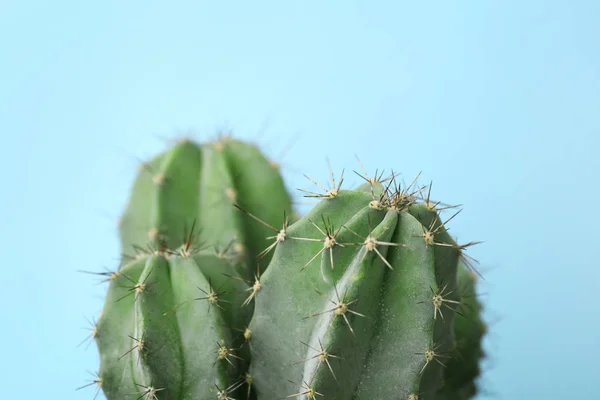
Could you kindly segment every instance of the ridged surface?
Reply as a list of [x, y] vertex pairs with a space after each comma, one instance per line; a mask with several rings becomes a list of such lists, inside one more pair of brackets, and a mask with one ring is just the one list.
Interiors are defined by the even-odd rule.
[[[213, 143], [197, 144], [190, 141], [182, 141], [169, 150], [143, 165], [135, 181], [129, 201], [120, 223], [120, 233], [122, 248], [125, 255], [133, 256], [148, 245], [158, 247], [163, 242], [169, 249], [177, 249], [184, 241], [185, 236], [194, 224], [199, 237], [197, 242], [209, 246], [213, 246], [219, 251], [227, 250], [227, 254], [236, 264], [239, 274], [246, 279], [253, 279], [256, 256], [268, 243], [266, 237], [273, 235], [270, 229], [255, 220], [247, 218], [231, 205], [238, 204], [262, 220], [274, 226], [281, 226], [284, 219], [284, 212], [291, 213], [291, 200], [276, 166], [264, 157], [255, 146], [225, 137]], [[262, 262], [266, 266], [269, 260], [268, 255]]]
[[[153, 387], [160, 390], [159, 398], [180, 399], [214, 396], [216, 383], [219, 387], [227, 387], [235, 377], [232, 367], [225, 359], [216, 362], [218, 343], [231, 347], [232, 337], [225, 320], [217, 305], [202, 297], [214, 290], [193, 258], [157, 255], [144, 258], [125, 266], [110, 286], [103, 312], [97, 324], [98, 332], [96, 339], [101, 357], [101, 366], [99, 375], [103, 380], [103, 389], [108, 399], [126, 398], [137, 392], [143, 393], [146, 387]], [[232, 364], [236, 365], [238, 360], [231, 358]]]
[[[457, 271], [460, 249], [447, 233], [436, 212], [421, 204], [408, 204], [390, 209], [378, 209], [371, 207], [374, 196], [363, 187], [360, 191], [341, 191], [334, 197], [324, 199], [299, 221], [289, 227], [285, 240], [279, 242], [271, 263], [262, 278], [262, 290], [257, 296], [255, 313], [251, 323], [253, 334], [251, 343], [252, 355], [251, 371], [259, 398], [267, 400], [281, 398], [295, 394], [302, 398], [350, 399], [407, 399], [412, 395], [423, 399], [434, 398], [443, 381], [442, 365], [454, 343], [453, 325], [455, 312], [452, 307], [434, 307], [433, 294], [441, 294], [444, 302], [461, 300], [457, 290]], [[368, 247], [367, 238], [375, 238], [377, 246]], [[432, 233], [431, 242], [425, 240], [426, 232]]]
[[[250, 296], [257, 269], [257, 255], [270, 242], [265, 238], [274, 234], [270, 228], [240, 212], [233, 205], [239, 205], [270, 225], [282, 226], [285, 213], [290, 214], [291, 201], [276, 166], [264, 157], [255, 146], [225, 137], [214, 142], [198, 144], [185, 139], [141, 167], [119, 227], [124, 258], [120, 269], [112, 275], [102, 314], [95, 326], [95, 337], [100, 353], [101, 363], [98, 378], [108, 400], [132, 398], [165, 399], [192, 399], [217, 398], [220, 389], [230, 397], [234, 392], [246, 394], [246, 387], [241, 387], [250, 359], [245, 333], [254, 309]], [[227, 357], [218, 359], [221, 344]], [[264, 269], [268, 263], [270, 253], [262, 261]], [[143, 387], [158, 389], [154, 394]]]

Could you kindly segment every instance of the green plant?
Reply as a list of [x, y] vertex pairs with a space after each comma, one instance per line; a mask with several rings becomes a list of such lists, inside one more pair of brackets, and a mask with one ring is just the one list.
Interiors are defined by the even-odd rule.
[[458, 281], [467, 271], [462, 264], [471, 262], [464, 250], [474, 244], [458, 245], [447, 232], [445, 225], [456, 213], [443, 223], [437, 212], [445, 207], [422, 196], [424, 188], [400, 188], [393, 177], [384, 188], [382, 180], [372, 179], [355, 190], [344, 191], [338, 186], [318, 196], [324, 198], [307, 215], [289, 227], [280, 237], [272, 260], [261, 280], [262, 290], [256, 301], [256, 308], [250, 327], [253, 331], [251, 372], [259, 398], [277, 399], [293, 394], [305, 399], [427, 399], [442, 398], [452, 385], [472, 385], [473, 373], [460, 373], [464, 363], [458, 361], [452, 366], [458, 372], [444, 376], [444, 366], [452, 356], [452, 352], [464, 350], [469, 358], [466, 369], [479, 362], [478, 355], [456, 346], [454, 325], [463, 339], [469, 340], [468, 326], [474, 321], [462, 321], [456, 324], [458, 307], [462, 304]]
[[172, 148], [142, 166], [133, 186], [133, 190], [119, 226], [124, 257], [122, 265], [117, 271], [103, 274], [110, 283], [103, 310], [92, 332], [100, 353], [100, 370], [95, 381], [109, 399], [143, 398], [152, 399], [208, 398], [219, 390], [232, 390], [231, 384], [238, 380], [240, 371], [247, 370], [249, 355], [247, 348], [237, 350], [249, 336], [243, 329], [248, 326], [254, 305], [247, 296], [253, 294], [252, 285], [256, 279], [256, 259], [261, 257], [266, 264], [271, 254], [259, 254], [268, 243], [269, 229], [257, 221], [247, 218], [231, 205], [239, 204], [262, 220], [280, 225], [291, 208], [290, 199], [276, 165], [265, 158], [256, 147], [227, 137], [223, 137], [216, 141], [200, 145], [188, 140], [182, 140]]
[[475, 379], [479, 374], [481, 339], [485, 329], [474, 292], [475, 276], [466, 249], [476, 242], [458, 245], [447, 232], [446, 225], [457, 213], [442, 221], [440, 211], [453, 208], [430, 200], [431, 187], [399, 186], [395, 176], [370, 178], [354, 190], [341, 190], [341, 182], [322, 193], [307, 193], [321, 200], [305, 217], [289, 222], [290, 199], [276, 170], [254, 147], [226, 138], [205, 146], [184, 142], [150, 162], [138, 177], [120, 227], [123, 247], [135, 249], [119, 270], [107, 275], [110, 284], [103, 311], [93, 331], [101, 356], [101, 367], [96, 382], [109, 399], [285, 399], [468, 399], [476, 392]]

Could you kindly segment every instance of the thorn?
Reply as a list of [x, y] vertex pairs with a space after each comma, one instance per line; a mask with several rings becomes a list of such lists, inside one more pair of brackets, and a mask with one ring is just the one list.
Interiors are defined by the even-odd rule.
[[307, 220], [324, 236], [324, 239], [304, 238], [295, 237], [291, 239], [315, 242], [322, 242], [323, 246], [304, 266], [301, 270], [302, 271], [324, 252], [328, 250], [329, 252], [329, 257], [332, 269], [334, 269], [333, 250], [335, 246], [345, 247], [344, 244], [338, 243], [336, 239], [341, 229], [341, 227], [336, 231], [329, 218], [327, 220], [323, 215], [321, 216], [325, 230], [322, 229], [311, 220]]
[[243, 380], [238, 380], [226, 388], [224, 389], [219, 388], [219, 386], [215, 384], [213, 385], [216, 387], [217, 391], [216, 399], [219, 400], [236, 400], [233, 398], [228, 396], [231, 394], [245, 383], [245, 381]]
[[265, 249], [258, 254], [257, 258], [259, 261], [263, 258], [280, 243], [287, 239], [287, 231], [289, 224], [289, 220], [286, 214], [286, 212], [284, 209], [284, 221], [282, 229], [280, 230], [267, 223], [239, 206], [238, 204], [234, 204], [234, 206], [244, 213], [257, 221], [262, 224], [276, 233], [276, 235], [265, 238], [268, 240], [275, 239], [275, 241]]
[[306, 178], [326, 193], [323, 194], [321, 193], [306, 191], [308, 190], [298, 189], [300, 191], [309, 194], [303, 197], [316, 198], [325, 198], [329, 199], [334, 198], [339, 194], [343, 181], [344, 169], [342, 172], [339, 183], [337, 185], [333, 173], [329, 167], [331, 183], [331, 189], [327, 189], [322, 186], [308, 176], [304, 174], [305, 178]]
[[370, 216], [368, 216], [369, 233], [367, 237], [364, 237], [343, 224], [343, 227], [355, 235], [365, 240], [361, 243], [345, 243], [345, 245], [351, 245], [360, 246], [364, 247], [367, 251], [363, 255], [361, 262], [363, 262], [366, 257], [367, 253], [371, 252], [375, 252], [381, 260], [390, 270], [394, 270], [394, 269], [387, 259], [384, 257], [377, 247], [382, 246], [410, 247], [406, 244], [397, 243], [380, 241], [376, 238], [372, 236], [371, 221]]
[[219, 360], [224, 360], [229, 363], [229, 364], [235, 368], [235, 366], [231, 360], [230, 361], [230, 357], [241, 360], [244, 360], [232, 352], [236, 349], [230, 348], [229, 348], [224, 344], [219, 343], [217, 342], [218, 347], [217, 352], [217, 357], [214, 362], [213, 367]]
[[100, 392], [102, 388], [103, 382], [102, 378], [99, 377], [98, 373], [93, 373], [89, 372], [94, 378], [92, 381], [80, 387], [76, 388], [76, 391], [89, 387], [95, 384], [97, 386], [95, 394], [93, 398], [95, 400]]
[[459, 210], [444, 222], [440, 224], [434, 229], [435, 226], [438, 221], [438, 217], [435, 215], [428, 227], [424, 229], [423, 235], [417, 236], [424, 239], [427, 246], [434, 245], [452, 248], [456, 247], [454, 244], [436, 241], [435, 237], [444, 227], [446, 231], [450, 230], [446, 227], [446, 224], [459, 214], [463, 210]]
[[157, 283], [155, 282], [154, 282], [150, 284], [146, 284], [147, 279], [149, 278], [152, 273], [152, 269], [142, 282], [138, 282], [133, 286], [121, 286], [119, 287], [128, 289], [129, 293], [116, 300], [116, 302], [118, 302], [125, 298], [131, 296], [129, 295], [135, 294], [135, 300], [136, 302], [140, 294], [147, 290], [152, 284]]
[[226, 274], [224, 275], [237, 280], [247, 283], [251, 287], [245, 290], [247, 291], [251, 291], [251, 294], [247, 298], [242, 304], [242, 307], [249, 305], [251, 301], [255, 298], [258, 292], [262, 289], [262, 285], [260, 281], [261, 274], [260, 271], [259, 264], [257, 264], [257, 271], [255, 275], [255, 279], [254, 282], [238, 277]]
[[[443, 203], [440, 201], [435, 202], [431, 200], [431, 193], [433, 182], [431, 181], [428, 187], [427, 196], [422, 198], [423, 203], [427, 208], [429, 210], [433, 212], [438, 212], [449, 209], [457, 208], [462, 206], [462, 204], [458, 205], [450, 205]], [[438, 206], [442, 205], [442, 207]]]
[[474, 265], [480, 263], [474, 258], [466, 253], [467, 248], [480, 244], [485, 243], [481, 241], [473, 241], [463, 245], [455, 245], [454, 248], [458, 249], [460, 253], [460, 258], [464, 265], [472, 272], [479, 276], [481, 279], [485, 279]]
[[[299, 392], [285, 397], [284, 399], [297, 397], [302, 396], [306, 396], [304, 397], [308, 400], [315, 400], [317, 395], [319, 396], [323, 396], [324, 395], [318, 392], [317, 392], [304, 381], [302, 386]], [[295, 383], [291, 381], [290, 381], [293, 385]]]
[[334, 290], [336, 295], [337, 302], [330, 299], [327, 300], [333, 304], [334, 304], [334, 307], [325, 311], [316, 313], [302, 318], [306, 319], [321, 315], [328, 313], [333, 313], [334, 317], [331, 321], [327, 329], [328, 331], [338, 316], [341, 316], [347, 325], [352, 335], [356, 335], [346, 315], [347, 312], [361, 317], [368, 318], [362, 314], [350, 309], [349, 306], [359, 301], [357, 299], [347, 302], [346, 301], [347, 290], [345, 293], [343, 298], [341, 299], [337, 290], [337, 286], [334, 286]]
[[432, 346], [428, 348], [425, 352], [426, 353], [416, 353], [414, 354], [420, 355], [424, 355], [426, 363], [425, 364], [419, 373], [421, 375], [429, 363], [432, 361], [435, 361], [445, 368], [447, 366], [438, 359], [441, 358], [451, 358], [451, 357], [442, 353], [436, 353], [436, 350], [441, 346], [439, 345], [436, 346]]
[[300, 342], [304, 345], [317, 352], [317, 354], [313, 356], [295, 363], [294, 365], [296, 365], [313, 359], [318, 358], [319, 362], [317, 369], [316, 368], [313, 375], [311, 378], [311, 383], [313, 382], [319, 367], [322, 363], [326, 363], [332, 375], [337, 383], [337, 378], [333, 370], [329, 361], [329, 358], [333, 358], [342, 359], [334, 354], [328, 352], [330, 346], [325, 350], [322, 345], [320, 338], [319, 340], [320, 351], [317, 349], [304, 342]]
[[[436, 320], [438, 314], [442, 319], [445, 324], [446, 322], [442, 312], [442, 308], [445, 307], [456, 313], [460, 314], [458, 311], [458, 307], [461, 303], [458, 301], [448, 299], [447, 297], [455, 291], [453, 290], [446, 293], [446, 289], [448, 288], [448, 284], [445, 284], [441, 289], [436, 292], [435, 293], [431, 287], [430, 288], [434, 296], [429, 301], [433, 303], [434, 308], [434, 312], [433, 319]], [[423, 300], [417, 303], [418, 304], [425, 303]], [[451, 306], [456, 303], [455, 307]]]
[[138, 353], [137, 364], [139, 366], [140, 359], [141, 357], [142, 351], [144, 351], [146, 343], [144, 339], [139, 339], [134, 337], [130, 335], [127, 336], [132, 339], [135, 343], [133, 347], [124, 354], [117, 359], [120, 360], [137, 349]]
[[114, 280], [120, 275], [120, 271], [112, 271], [105, 267], [104, 266], [105, 271], [101, 272], [88, 271], [82, 270], [77, 270], [77, 272], [93, 275], [105, 277], [105, 279], [101, 279], [98, 283], [104, 283], [109, 282]]
[[184, 225], [184, 228], [182, 244], [177, 251], [171, 251], [170, 254], [179, 256], [184, 257], [191, 257], [195, 255], [201, 251], [207, 248], [206, 244], [202, 242], [196, 245], [194, 243], [198, 238], [199, 232], [195, 233], [194, 231], [196, 226], [196, 220], [194, 219], [190, 230], [188, 234], [187, 228], [187, 224]]
[[136, 400], [144, 399], [147, 400], [158, 400], [157, 393], [158, 392], [166, 389], [164, 388], [155, 388], [151, 382], [150, 386], [146, 386], [139, 384], [135, 383], [135, 385], [144, 389], [144, 390], [140, 392], [133, 393], [129, 394], [132, 395], [142, 394]]
[[77, 347], [80, 347], [83, 343], [87, 342], [86, 349], [87, 351], [87, 349], [93, 340], [97, 337], [98, 329], [96, 322], [94, 318], [92, 318], [92, 320], [87, 319], [88, 322], [91, 326], [91, 328], [83, 328], [91, 331], [91, 334], [87, 336], [84, 340], [77, 345]]

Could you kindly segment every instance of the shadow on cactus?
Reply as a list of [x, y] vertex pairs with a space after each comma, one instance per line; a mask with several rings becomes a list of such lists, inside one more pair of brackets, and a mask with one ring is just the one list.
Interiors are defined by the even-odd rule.
[[454, 208], [430, 199], [431, 186], [399, 185], [395, 176], [370, 178], [353, 190], [344, 190], [332, 179], [332, 188], [306, 195], [320, 200], [306, 216], [290, 222], [291, 202], [277, 169], [253, 146], [224, 137], [213, 143], [198, 145], [186, 140], [147, 164], [139, 174], [120, 226], [123, 250], [131, 249], [119, 270], [107, 275], [110, 283], [103, 310], [92, 331], [101, 356], [100, 370], [93, 382], [110, 399], [300, 399], [467, 399], [475, 394], [481, 352], [481, 339], [485, 331], [475, 293], [474, 261], [465, 252], [474, 242], [459, 246], [447, 232], [446, 225], [458, 212], [443, 220], [439, 213]]

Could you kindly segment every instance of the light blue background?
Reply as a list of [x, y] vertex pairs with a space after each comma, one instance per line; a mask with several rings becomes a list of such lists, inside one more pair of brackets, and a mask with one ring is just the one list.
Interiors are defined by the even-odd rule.
[[[218, 128], [232, 128], [238, 137], [258, 140], [266, 152], [283, 164], [290, 188], [312, 188], [301, 172], [326, 183], [328, 156], [335, 171], [358, 169], [355, 152], [369, 170], [395, 168], [408, 180], [422, 170], [422, 184], [434, 180], [435, 198], [465, 205], [465, 210], [451, 225], [452, 232], [464, 241], [486, 240], [470, 252], [479, 259], [486, 280], [481, 287], [490, 329], [481, 398], [512, 399], [597, 399], [600, 350], [598, 298], [598, 232], [600, 93], [600, 2], [594, 1], [269, 1], [100, 1], [5, 1], [0, 2], [0, 115], [2, 196], [0, 202], [1, 283], [0, 384], [3, 399], [91, 399], [95, 389], [73, 390], [90, 379], [85, 370], [97, 370], [96, 349], [75, 346], [87, 335], [85, 318], [99, 315], [104, 288], [75, 270], [115, 267], [119, 252], [115, 226], [140, 161], [164, 149], [172, 138], [191, 132], [199, 138], [213, 137]], [[346, 173], [348, 186], [359, 181], [354, 174]]]

